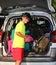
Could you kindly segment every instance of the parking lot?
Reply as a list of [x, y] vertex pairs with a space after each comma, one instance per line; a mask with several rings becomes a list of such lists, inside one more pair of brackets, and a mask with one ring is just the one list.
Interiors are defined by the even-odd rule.
[[[41, 63], [37, 62], [39, 63], [34, 62], [36, 63], [30, 62], [31, 63], [25, 62], [27, 63], [22, 63], [22, 65], [56, 65], [56, 62], [39, 62]], [[13, 62], [0, 62], [0, 65], [15, 65], [15, 63]]]

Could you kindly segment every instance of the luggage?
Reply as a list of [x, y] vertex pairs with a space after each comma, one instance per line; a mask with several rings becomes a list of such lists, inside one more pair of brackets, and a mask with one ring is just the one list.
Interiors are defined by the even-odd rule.
[[44, 52], [46, 49], [49, 42], [49, 39], [44, 36], [42, 36], [37, 40], [35, 40], [36, 46], [35, 44], [34, 51], [37, 52]]
[[25, 33], [26, 34], [30, 35], [30, 30], [28, 28]]
[[31, 44], [33, 43], [28, 42], [26, 43], [25, 44], [25, 48], [24, 46], [25, 51], [30, 51], [31, 49]]
[[39, 39], [34, 41], [33, 44], [32, 48], [37, 54], [39, 51], [38, 43], [43, 37], [42, 35]]
[[34, 41], [32, 47], [32, 49], [36, 52], [38, 52], [39, 51], [38, 44], [36, 46], [36, 41]]
[[27, 32], [25, 33], [27, 38], [28, 37], [30, 40], [28, 41], [24, 40], [25, 44], [24, 50], [26, 51], [30, 51], [32, 49], [32, 45], [31, 47], [33, 41], [35, 40], [33, 38], [30, 34], [30, 30], [29, 29], [25, 31]]
[[50, 40], [50, 33], [45, 33], [44, 36]]
[[15, 29], [11, 29], [11, 37], [13, 41], [14, 39], [14, 35]]
[[[31, 29], [31, 36], [35, 39], [39, 39], [42, 35], [43, 37], [44, 33], [42, 29], [40, 28], [42, 27], [36, 27], [35, 29], [35, 27]], [[37, 29], [36, 30], [36, 28], [37, 28]]]
[[28, 35], [25, 36], [30, 39], [29, 41], [25, 40], [23, 41], [26, 42], [33, 42], [34, 40], [32, 36]]
[[39, 45], [37, 46], [41, 49], [43, 50], [41, 51], [45, 51], [49, 42], [49, 39], [43, 36], [43, 37], [38, 43]]

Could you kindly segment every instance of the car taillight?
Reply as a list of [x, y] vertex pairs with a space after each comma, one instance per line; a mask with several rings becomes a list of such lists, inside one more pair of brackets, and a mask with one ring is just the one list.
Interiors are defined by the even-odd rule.
[[2, 40], [1, 41], [2, 36], [0, 34], [0, 44]]
[[1, 30], [0, 32], [0, 44], [2, 41], [2, 36], [3, 32]]
[[53, 31], [52, 34], [52, 38], [51, 42], [56, 43], [56, 31]]

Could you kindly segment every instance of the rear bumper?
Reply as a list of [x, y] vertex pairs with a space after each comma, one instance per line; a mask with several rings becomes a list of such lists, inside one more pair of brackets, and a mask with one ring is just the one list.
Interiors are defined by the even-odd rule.
[[[53, 44], [50, 48], [50, 51], [47, 55], [47, 56], [42, 56], [44, 55], [40, 56], [41, 55], [33, 56], [35, 55], [26, 57], [23, 59], [23, 62], [51, 62], [56, 61], [55, 57], [56, 59], [56, 48], [54, 48]], [[14, 62], [13, 58], [11, 57], [6, 57], [2, 56], [2, 53], [0, 53], [0, 61], [10, 62]], [[1, 50], [3, 49], [1, 47], [0, 52], [3, 52]], [[49, 55], [50, 56], [48, 56], [48, 55]]]
[[51, 48], [56, 48], [56, 43], [51, 42], [52, 45]]
[[[32, 57], [27, 57], [23, 59], [23, 62], [51, 62], [55, 61], [55, 58], [53, 57], [36, 57], [38, 58]], [[11, 57], [2, 57], [1, 55], [0, 60], [1, 61], [10, 62], [14, 62], [13, 58]]]

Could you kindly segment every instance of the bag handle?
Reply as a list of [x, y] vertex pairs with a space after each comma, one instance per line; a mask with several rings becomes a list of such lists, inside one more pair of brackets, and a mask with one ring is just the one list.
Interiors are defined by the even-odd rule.
[[38, 40], [35, 40], [36, 44], [35, 46], [37, 46], [37, 43], [45, 36], [41, 36]]

